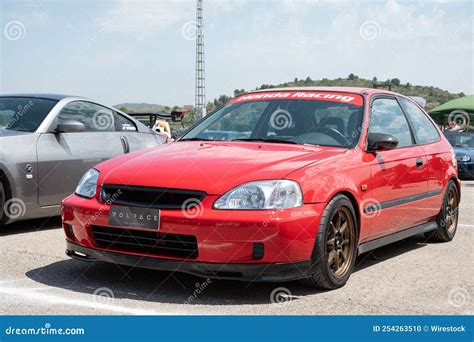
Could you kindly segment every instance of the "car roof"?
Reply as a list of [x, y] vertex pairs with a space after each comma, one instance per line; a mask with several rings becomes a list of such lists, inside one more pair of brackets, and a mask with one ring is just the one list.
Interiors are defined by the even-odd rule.
[[364, 95], [369, 95], [382, 93], [384, 94], [399, 95], [399, 94], [389, 91], [382, 89], [369, 88], [357, 87], [332, 87], [330, 86], [326, 87], [318, 86], [318, 87], [315, 86], [311, 87], [291, 87], [271, 88], [252, 91], [245, 93], [248, 94], [261, 92], [288, 91], [320, 91], [335, 92], [354, 93]]
[[59, 100], [57, 101], [67, 98], [83, 98], [82, 96], [78, 96], [61, 94], [41, 93], [16, 93], [14, 94], [1, 94], [0, 97], [16, 97], [33, 98], [37, 98], [55, 100]]

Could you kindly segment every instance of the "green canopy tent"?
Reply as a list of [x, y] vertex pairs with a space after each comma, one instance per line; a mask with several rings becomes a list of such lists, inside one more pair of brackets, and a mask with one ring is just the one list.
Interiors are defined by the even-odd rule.
[[470, 95], [452, 100], [430, 110], [429, 113], [436, 122], [443, 128], [448, 128], [455, 125], [465, 131], [474, 131], [474, 95]]

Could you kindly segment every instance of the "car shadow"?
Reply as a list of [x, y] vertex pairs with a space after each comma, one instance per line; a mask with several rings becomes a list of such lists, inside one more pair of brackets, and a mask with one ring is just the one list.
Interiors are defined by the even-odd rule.
[[[72, 259], [68, 259], [26, 272], [26, 276], [34, 281], [45, 285], [82, 293], [96, 294], [105, 288], [108, 292], [112, 291], [115, 298], [119, 298], [173, 304], [218, 305], [271, 304], [271, 293], [277, 288], [286, 288], [292, 293], [285, 298], [293, 300], [306, 296], [326, 292], [322, 290], [308, 288], [296, 281], [280, 283], [250, 283], [226, 280], [208, 280], [191, 275], [173, 272], [166, 272], [120, 266], [98, 262], [87, 263]], [[360, 272], [366, 268], [422, 247], [426, 245], [422, 236], [416, 236], [362, 255], [357, 258], [355, 272]]]
[[61, 227], [61, 220], [60, 216], [20, 221], [4, 226], [0, 226], [0, 237], [10, 235], [19, 234], [31, 232], [48, 230], [53, 229], [57, 229]]

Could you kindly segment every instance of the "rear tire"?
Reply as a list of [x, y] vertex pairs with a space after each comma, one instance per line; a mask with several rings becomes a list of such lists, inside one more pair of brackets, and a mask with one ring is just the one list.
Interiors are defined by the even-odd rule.
[[454, 237], [457, 229], [459, 210], [459, 193], [456, 184], [452, 180], [448, 182], [444, 195], [441, 209], [437, 219], [438, 228], [431, 232], [426, 233], [425, 235], [430, 241], [445, 242], [450, 242]]
[[358, 227], [354, 208], [350, 200], [345, 195], [337, 195], [327, 205], [322, 216], [312, 255], [312, 259], [310, 271], [313, 276], [301, 280], [302, 283], [308, 286], [326, 289], [334, 289], [339, 288], [345, 285], [353, 270], [357, 253], [357, 235]]

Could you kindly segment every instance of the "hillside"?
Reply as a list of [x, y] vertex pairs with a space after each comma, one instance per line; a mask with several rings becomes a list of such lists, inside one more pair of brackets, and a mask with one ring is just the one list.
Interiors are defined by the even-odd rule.
[[[309, 77], [303, 80], [295, 79], [294, 81], [276, 85], [272, 85], [264, 84], [256, 88], [257, 90], [262, 89], [268, 89], [282, 87], [296, 87], [319, 86], [335, 86], [372, 88], [374, 83], [380, 84], [391, 84], [391, 90], [398, 93], [409, 96], [419, 96], [425, 98], [427, 101], [426, 109], [429, 110], [447, 101], [460, 97], [465, 96], [463, 93], [450, 93], [449, 91], [441, 89], [437, 87], [429, 86], [413, 85], [408, 82], [403, 84], [399, 79], [381, 81], [374, 77], [372, 80], [359, 78], [358, 76], [351, 74], [346, 78], [314, 80]], [[208, 110], [221, 105], [229, 100], [230, 96], [222, 95], [210, 104]], [[234, 91], [234, 96], [238, 95], [246, 91], [243, 89], [238, 89]]]
[[162, 105], [145, 103], [123, 103], [112, 106], [120, 110], [124, 111], [128, 113], [147, 113], [164, 111], [166, 107]]

